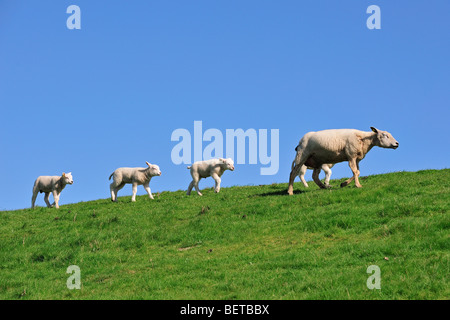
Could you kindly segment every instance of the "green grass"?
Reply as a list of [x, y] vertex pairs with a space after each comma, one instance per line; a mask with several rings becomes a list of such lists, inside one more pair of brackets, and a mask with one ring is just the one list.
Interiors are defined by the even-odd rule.
[[[139, 196], [136, 203], [131, 203], [130, 197], [120, 197], [118, 204], [106, 199], [61, 206], [60, 210], [43, 208], [0, 212], [0, 299], [450, 299], [449, 281], [450, 169], [392, 173], [361, 178], [362, 189], [355, 188], [353, 184], [345, 188], [337, 187], [344, 179], [332, 181], [333, 190], [321, 190], [311, 183], [308, 189], [296, 182], [293, 197], [286, 194], [287, 184], [222, 188], [218, 195], [211, 189], [204, 190], [202, 198], [196, 195], [186, 196], [184, 191], [163, 192], [152, 201], [146, 196]], [[78, 265], [81, 269], [82, 290], [69, 290], [66, 286], [68, 265]], [[381, 290], [369, 290], [365, 284], [369, 275], [366, 271], [369, 265], [378, 265], [381, 270]]]

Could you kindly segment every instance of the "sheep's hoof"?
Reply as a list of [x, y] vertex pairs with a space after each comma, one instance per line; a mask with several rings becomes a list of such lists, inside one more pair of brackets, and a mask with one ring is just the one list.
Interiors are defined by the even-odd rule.
[[341, 183], [340, 186], [341, 188], [347, 186], [347, 183], [345, 182]]
[[199, 196], [202, 196], [202, 193], [198, 193]]

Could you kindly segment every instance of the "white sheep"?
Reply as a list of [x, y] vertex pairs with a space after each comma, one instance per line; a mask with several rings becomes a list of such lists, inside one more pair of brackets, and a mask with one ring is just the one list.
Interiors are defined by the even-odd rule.
[[119, 190], [123, 188], [125, 184], [132, 183], [132, 202], [136, 201], [137, 185], [143, 185], [148, 194], [150, 199], [154, 199], [149, 186], [150, 181], [153, 176], [161, 176], [161, 172], [159, 166], [146, 162], [148, 167], [146, 168], [139, 167], [135, 168], [122, 167], [117, 169], [110, 175], [109, 180], [113, 177], [113, 181], [110, 185], [111, 199], [113, 202], [117, 202], [117, 194]]
[[[302, 166], [299, 172], [299, 177], [305, 187], [309, 187], [304, 177], [306, 173], [307, 169], [309, 169], [313, 170], [313, 176], [312, 174], [313, 179], [320, 188], [320, 185], [322, 183], [317, 181], [320, 174], [321, 170], [324, 170], [325, 174], [325, 187], [329, 188], [330, 187], [329, 183], [331, 176], [332, 172], [331, 168], [335, 165], [333, 164], [322, 164], [321, 168], [316, 168], [308, 167], [305, 165]], [[294, 168], [295, 164], [295, 159], [292, 164], [291, 170]]]
[[220, 190], [221, 177], [225, 170], [229, 170], [234, 171], [234, 161], [230, 158], [224, 159], [221, 158], [217, 159], [212, 159], [204, 161], [198, 161], [187, 167], [190, 171], [191, 175], [193, 179], [189, 186], [187, 192], [189, 196], [194, 185], [198, 195], [203, 196], [198, 187], [199, 179], [206, 178], [210, 176], [215, 180], [215, 191], [217, 194]]
[[[354, 180], [357, 188], [362, 187], [359, 181], [359, 163], [374, 146], [395, 149], [400, 145], [389, 132], [379, 130], [371, 126], [371, 132], [367, 132], [354, 129], [334, 129], [315, 132], [309, 132], [303, 136], [296, 148], [295, 166], [291, 170], [289, 181], [288, 194], [293, 195], [293, 183], [303, 165], [315, 168], [319, 168], [324, 164], [332, 164], [347, 161], [354, 175], [346, 181], [341, 183], [341, 187], [346, 186]], [[326, 188], [317, 178], [317, 182], [321, 188]]]
[[[59, 207], [59, 200], [60, 194], [67, 184], [73, 185], [73, 178], [71, 173], [62, 173], [62, 176], [40, 176], [36, 179], [33, 187], [32, 204], [31, 208], [34, 208], [36, 199], [38, 193], [45, 193], [44, 200], [48, 208], [55, 206], [57, 210]], [[49, 196], [51, 192], [53, 195], [54, 201], [53, 205], [49, 203]]]

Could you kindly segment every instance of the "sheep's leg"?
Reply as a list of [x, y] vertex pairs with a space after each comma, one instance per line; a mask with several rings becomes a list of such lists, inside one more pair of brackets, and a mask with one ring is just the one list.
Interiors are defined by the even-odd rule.
[[201, 181], [201, 178], [197, 176], [193, 179], [195, 189], [199, 196], [202, 196], [202, 193], [200, 192], [199, 185], [198, 186], [200, 179]]
[[289, 181], [288, 192], [289, 195], [293, 195], [293, 184], [296, 177], [308, 158], [309, 155], [305, 154], [302, 150], [303, 149], [298, 149], [297, 154], [295, 160], [295, 165], [292, 169], [290, 175]]
[[44, 200], [48, 208], [51, 208], [52, 206], [49, 201], [49, 197], [50, 193], [49, 192], [45, 192]]
[[304, 177], [307, 170], [307, 166], [303, 165], [300, 170], [299, 176], [301, 181], [302, 181], [303, 185], [307, 188], [309, 187]]
[[219, 194], [220, 188], [221, 179], [217, 173], [214, 173], [211, 175], [212, 177], [215, 181], [215, 187], [214, 191]]
[[360, 170], [359, 169], [359, 160], [357, 160], [355, 161], [356, 165], [356, 169], [357, 173], [355, 177], [355, 183], [356, 187], [361, 188], [362, 186], [359, 181]]
[[35, 202], [39, 191], [37, 190], [33, 190], [32, 200], [32, 204], [31, 208], [34, 209], [35, 207]]
[[323, 165], [322, 168], [324, 171], [326, 175], [325, 178], [325, 185], [327, 188], [331, 188], [330, 187], [329, 183], [332, 172], [331, 168], [329, 166], [325, 165]]
[[113, 181], [110, 185], [111, 201], [116, 202], [117, 200], [117, 193], [115, 189], [116, 189], [115, 182]]
[[356, 159], [353, 159], [349, 160], [349, 166], [351, 169], [353, 173], [353, 176], [347, 180], [345, 182], [341, 183], [341, 187], [344, 187], [351, 183], [353, 180], [357, 180], [355, 182], [356, 187], [361, 188], [359, 187], [363, 187], [359, 184], [358, 175], [359, 177], [359, 172], [358, 167], [356, 163]]
[[118, 191], [122, 189], [125, 185], [125, 183], [120, 183], [122, 184], [117, 185], [113, 182], [110, 186], [111, 192], [111, 199], [113, 202], [117, 202], [117, 199]]
[[191, 183], [190, 183], [186, 194], [189, 195], [190, 195], [191, 192], [193, 187], [194, 187], [194, 180], [192, 180]]
[[149, 182], [144, 184], [144, 188], [147, 192], [149, 196], [149, 198], [153, 200], [154, 198], [151, 192], [151, 190], [149, 186]]
[[319, 173], [320, 175], [321, 169], [319, 168], [314, 168], [313, 173], [313, 179], [315, 183], [320, 187], [318, 188], [324, 189], [327, 187], [321, 182], [319, 178]]
[[136, 201], [137, 188], [138, 184], [137, 182], [133, 182], [132, 185], [132, 197], [131, 201], [134, 202]]
[[57, 190], [53, 191], [54, 204], [53, 205], [57, 208], [55, 209], [59, 209], [59, 195], [57, 191], [55, 191]]

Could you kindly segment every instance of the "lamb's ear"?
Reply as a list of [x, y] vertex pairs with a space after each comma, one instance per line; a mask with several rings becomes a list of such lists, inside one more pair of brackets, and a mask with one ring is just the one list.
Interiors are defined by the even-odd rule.
[[63, 171], [62, 176], [64, 179], [66, 175]]
[[378, 130], [374, 127], [370, 127], [370, 128], [374, 133], [378, 133]]
[[146, 163], [150, 168], [151, 166], [151, 164], [150, 163], [146, 161]]
[[224, 163], [226, 163], [226, 160], [222, 158], [219, 158], [220, 161]]

